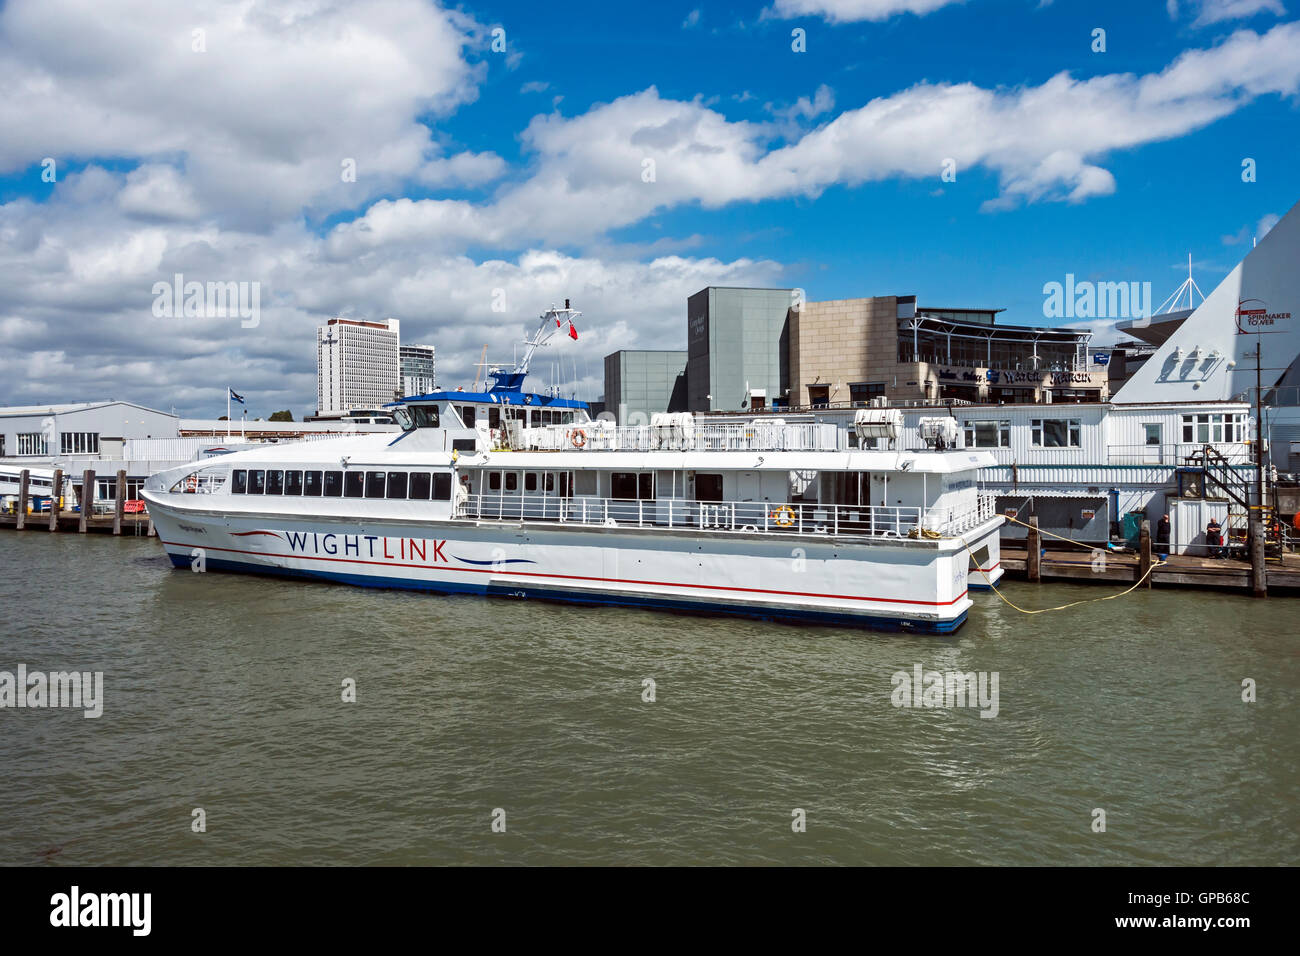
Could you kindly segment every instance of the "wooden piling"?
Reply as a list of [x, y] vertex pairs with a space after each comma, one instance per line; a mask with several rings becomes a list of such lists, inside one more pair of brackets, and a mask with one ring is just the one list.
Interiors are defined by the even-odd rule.
[[1144, 581], [1144, 587], [1151, 588], [1150, 570], [1153, 562], [1151, 529], [1149, 519], [1143, 519], [1140, 526], [1139, 549], [1139, 559], [1137, 569], [1138, 581]]
[[54, 471], [52, 482], [50, 510], [48, 525], [49, 532], [56, 532], [58, 528], [58, 521], [61, 510], [60, 503], [63, 486], [63, 470], [59, 468]]
[[1250, 523], [1249, 543], [1251, 560], [1251, 579], [1252, 595], [1257, 598], [1267, 597], [1267, 572], [1265, 560], [1265, 544], [1264, 523], [1256, 517]]
[[115, 496], [115, 507], [112, 534], [120, 537], [123, 519], [126, 490], [126, 470], [118, 469]]
[[78, 532], [83, 534], [87, 532], [87, 523], [92, 514], [95, 489], [95, 471], [88, 469], [83, 472], [83, 479], [80, 504], [80, 512], [78, 524]]
[[16, 517], [16, 531], [25, 529], [30, 475], [29, 469], [22, 469], [20, 473]]
[[1028, 581], [1037, 583], [1041, 581], [1041, 539], [1039, 529], [1038, 519], [1037, 515], [1031, 515], [1028, 520], [1029, 527], [1027, 534], [1026, 569]]

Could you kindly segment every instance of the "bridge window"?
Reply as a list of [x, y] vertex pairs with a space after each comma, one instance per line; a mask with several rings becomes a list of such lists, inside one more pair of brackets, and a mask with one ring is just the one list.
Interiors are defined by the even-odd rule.
[[430, 477], [429, 473], [418, 472], [409, 474], [409, 499], [428, 500], [430, 496]]
[[232, 479], [231, 494], [245, 494], [247, 489], [247, 471], [242, 469], [232, 471]]
[[304, 471], [303, 495], [317, 497], [321, 496], [322, 490], [322, 471]]
[[387, 476], [387, 491], [386, 496], [391, 499], [403, 499], [407, 498], [408, 476], [407, 472], [389, 472]]

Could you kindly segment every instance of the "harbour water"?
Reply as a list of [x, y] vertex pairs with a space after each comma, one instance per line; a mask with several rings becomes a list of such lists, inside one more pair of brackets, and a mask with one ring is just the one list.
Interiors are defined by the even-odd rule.
[[[1024, 616], [982, 592], [964, 629], [950, 637], [886, 634], [657, 613], [391, 592], [171, 569], [156, 540], [6, 532], [0, 536], [0, 573], [7, 585], [0, 635], [0, 671], [103, 671], [103, 715], [92, 720], [73, 710], [0, 709], [0, 864], [919, 864], [1295, 864], [1300, 861], [1297, 600], [1177, 591], [1142, 592], [1057, 613]], [[892, 675], [922, 670], [997, 673], [998, 716], [984, 719], [977, 708], [896, 708]], [[1107, 587], [1006, 583], [1006, 593], [1026, 608], [1112, 593]], [[1257, 681], [1257, 702], [1241, 700], [1245, 678]], [[341, 700], [346, 679], [356, 681], [356, 703]], [[795, 808], [806, 812], [806, 832], [792, 831]], [[195, 808], [204, 810], [207, 832], [192, 831]], [[1097, 808], [1105, 810], [1106, 832], [1093, 832]], [[491, 826], [497, 809], [504, 810], [505, 833]]]

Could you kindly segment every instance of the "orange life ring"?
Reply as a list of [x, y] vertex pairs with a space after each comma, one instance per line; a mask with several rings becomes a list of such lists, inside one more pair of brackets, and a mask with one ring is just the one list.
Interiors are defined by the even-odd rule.
[[586, 446], [587, 440], [587, 435], [583, 429], [574, 429], [570, 431], [570, 440], [572, 445], [576, 448], [580, 449]]

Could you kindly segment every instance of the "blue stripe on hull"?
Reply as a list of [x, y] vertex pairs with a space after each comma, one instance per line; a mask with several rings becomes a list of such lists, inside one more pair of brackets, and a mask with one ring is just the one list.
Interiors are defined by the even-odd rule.
[[[677, 600], [649, 595], [602, 594], [597, 592], [579, 592], [514, 584], [478, 585], [273, 567], [238, 561], [208, 557], [206, 564], [208, 569], [351, 584], [356, 586], [427, 591], [439, 593], [534, 599], [562, 603], [644, 608], [705, 614], [723, 614], [770, 621], [804, 624], [811, 623], [835, 626], [918, 633], [953, 633], [966, 621], [967, 612], [963, 611], [958, 617], [943, 621], [843, 614], [816, 610], [799, 611]], [[190, 559], [186, 555], [168, 554], [176, 568], [190, 569]]]

